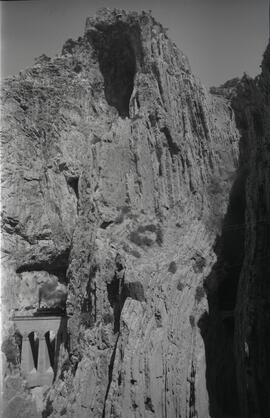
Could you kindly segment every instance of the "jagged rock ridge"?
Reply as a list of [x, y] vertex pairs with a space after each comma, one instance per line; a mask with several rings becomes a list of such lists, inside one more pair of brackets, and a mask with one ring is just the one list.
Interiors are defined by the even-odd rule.
[[[229, 99], [225, 95], [209, 94], [193, 76], [186, 56], [173, 44], [160, 24], [148, 13], [139, 14], [105, 9], [87, 20], [84, 35], [76, 41], [67, 40], [60, 56], [52, 59], [41, 56], [33, 67], [6, 81], [3, 87], [3, 137], [4, 158], [2, 176], [4, 268], [6, 273], [5, 292], [8, 303], [6, 316], [10, 319], [13, 312], [34, 312], [40, 295], [45, 305], [50, 300], [64, 302], [69, 316], [69, 346], [60, 360], [54, 386], [44, 392], [45, 405], [42, 416], [63, 417], [208, 417], [212, 408], [218, 416], [224, 416], [228, 397], [212, 386], [214, 372], [208, 367], [209, 353], [219, 350], [210, 338], [216, 325], [212, 312], [229, 312], [236, 306], [227, 306], [226, 297], [216, 309], [216, 295], [221, 283], [227, 283], [226, 275], [213, 279], [212, 267], [220, 256], [215, 246], [224, 218], [230, 223], [242, 220], [245, 207], [236, 213], [238, 190], [245, 188], [239, 149], [240, 136]], [[11, 390], [6, 397], [6, 414], [11, 413], [14, 403], [24, 402], [35, 417], [39, 415], [22, 390], [16, 397]], [[224, 336], [224, 328], [229, 326], [221, 319], [219, 323], [221, 337], [230, 349], [226, 359], [233, 357], [233, 335]], [[236, 383], [235, 370], [231, 365], [222, 382], [228, 387], [233, 376], [232, 389]], [[16, 366], [5, 378], [7, 388], [18, 371]], [[6, 335], [10, 340], [13, 332], [12, 321], [6, 323]], [[232, 408], [226, 415], [234, 416], [239, 407], [238, 398]], [[224, 258], [230, 263], [229, 244], [225, 242]], [[232, 187], [236, 190], [234, 204]], [[242, 373], [239, 362], [239, 380]]]

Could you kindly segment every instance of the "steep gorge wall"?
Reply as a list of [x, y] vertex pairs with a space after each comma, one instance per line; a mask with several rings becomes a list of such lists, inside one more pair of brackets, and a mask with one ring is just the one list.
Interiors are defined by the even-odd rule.
[[[240, 360], [233, 366], [235, 340], [239, 346], [239, 359], [243, 357], [244, 321], [239, 319], [239, 338], [235, 339], [230, 317], [224, 321], [223, 314], [234, 309], [237, 296], [238, 278], [243, 260], [244, 238], [231, 231], [229, 236], [223, 236], [226, 225], [244, 223], [246, 174], [241, 165], [240, 138], [229, 99], [223, 95], [209, 95], [192, 74], [187, 59], [168, 38], [162, 27], [150, 15], [104, 10], [87, 21], [84, 36], [75, 41], [67, 41], [60, 56], [52, 59], [42, 56], [33, 67], [6, 81], [3, 87], [3, 138], [4, 159], [2, 171], [3, 229], [3, 266], [5, 277], [6, 319], [16, 312], [35, 312], [41, 288], [46, 303], [60, 299], [69, 316], [69, 347], [61, 361], [54, 385], [46, 394], [47, 406], [43, 416], [61, 417], [179, 417], [238, 416], [238, 399], [226, 410], [229, 401], [236, 393], [236, 370], [242, 388], [243, 365]], [[247, 298], [243, 306], [241, 296], [237, 300], [237, 315], [243, 315], [253, 293], [246, 289]], [[223, 272], [224, 260], [230, 265], [241, 265], [233, 275]], [[17, 400], [11, 390], [6, 402], [8, 412]], [[11, 321], [6, 323], [5, 336], [13, 332]], [[247, 284], [241, 273], [240, 287]], [[245, 404], [244, 393], [239, 400]]]
[[248, 164], [248, 173], [246, 189], [246, 222], [245, 255], [239, 282], [236, 309], [236, 334], [235, 339], [240, 407], [242, 416], [249, 417], [267, 417], [270, 413], [269, 382], [270, 360], [269, 354], [270, 344], [270, 311], [269, 307], [270, 283], [270, 196], [269, 190], [270, 168], [269, 140], [270, 132], [270, 108], [269, 104], [270, 82], [270, 44], [268, 44], [263, 61], [261, 75], [254, 80], [245, 79], [242, 87], [235, 102], [236, 111], [239, 118], [239, 124], [242, 135], [245, 139], [249, 155]]
[[[231, 192], [230, 203], [224, 221], [221, 236], [216, 248], [217, 261], [205, 283], [208, 289], [209, 315], [208, 321], [202, 321], [203, 330], [207, 330], [204, 335], [208, 368], [207, 377], [211, 416], [220, 417], [226, 416], [257, 417], [268, 417], [270, 413], [269, 398], [269, 229], [269, 70], [269, 44], [263, 58], [261, 75], [253, 79], [245, 75], [241, 80], [234, 79], [217, 88], [211, 90], [214, 95], [225, 97], [229, 100], [236, 116], [236, 122], [241, 138], [239, 144], [239, 166], [238, 175]], [[224, 317], [224, 309], [232, 313]], [[219, 335], [219, 342], [214, 338]]]

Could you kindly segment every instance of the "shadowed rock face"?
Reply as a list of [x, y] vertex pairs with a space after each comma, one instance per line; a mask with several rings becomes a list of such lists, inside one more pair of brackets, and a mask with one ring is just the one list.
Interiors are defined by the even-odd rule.
[[99, 62], [100, 70], [104, 78], [104, 92], [108, 104], [116, 108], [122, 117], [129, 116], [129, 102], [134, 86], [134, 79], [136, 71], [136, 61], [135, 52], [133, 48], [129, 34], [129, 26], [120, 22], [113, 25], [109, 25], [102, 30], [101, 33], [95, 31], [91, 33], [91, 31], [88, 32], [88, 36], [92, 41], [92, 43], [96, 50]]
[[[170, 40], [162, 27], [151, 15], [104, 9], [93, 18], [88, 18], [84, 35], [76, 41], [68, 40], [58, 58], [39, 57], [34, 66], [7, 80], [3, 86], [3, 146], [5, 155], [2, 172], [3, 230], [6, 308], [7, 319], [14, 311], [24, 313], [28, 309], [36, 310], [35, 295], [59, 297], [69, 315], [69, 347], [53, 386], [45, 395], [43, 416], [66, 417], [207, 417], [212, 406], [221, 411], [219, 416], [236, 416], [239, 406], [238, 398], [229, 410], [222, 410], [230, 397], [229, 384], [232, 377], [236, 386], [236, 369], [230, 365], [234, 355], [234, 325], [228, 325], [228, 335], [219, 340], [228, 343], [228, 372], [223, 381], [227, 394], [223, 397], [212, 385], [214, 373], [209, 368], [209, 353], [218, 351], [217, 358], [222, 358], [219, 349], [206, 335], [214, 335], [213, 311], [234, 308], [241, 276], [224, 273], [210, 280], [214, 263], [243, 262], [243, 236], [223, 235], [222, 223], [244, 222], [246, 177], [239, 174], [239, 132], [228, 99], [220, 94], [209, 95], [192, 74], [186, 57]], [[242, 249], [236, 257], [229, 244], [232, 240]], [[6, 402], [8, 412], [14, 397], [7, 395]], [[5, 334], [11, 333], [12, 322], [7, 320]], [[220, 234], [221, 244], [219, 253], [215, 244]], [[203, 322], [209, 303], [209, 320]], [[205, 279], [211, 289], [204, 290]]]
[[223, 225], [221, 237], [216, 242], [217, 261], [206, 281], [209, 306], [209, 317], [201, 317], [200, 325], [205, 342], [207, 365], [207, 377], [211, 416], [218, 417], [228, 416], [243, 417], [266, 417], [270, 415], [269, 393], [269, 306], [268, 302], [269, 286], [268, 280], [269, 272], [269, 119], [269, 44], [262, 65], [262, 73], [254, 80], [244, 75], [243, 80], [236, 79], [229, 81], [219, 88], [210, 89], [214, 94], [225, 97], [230, 101], [236, 116], [236, 123], [241, 135], [239, 146], [240, 153], [238, 173], [231, 191], [230, 201]]
[[243, 416], [251, 417], [255, 416], [266, 417], [270, 415], [270, 401], [269, 382], [270, 360], [269, 352], [270, 344], [270, 336], [269, 332], [270, 322], [269, 300], [270, 284], [270, 223], [270, 200], [269, 187], [270, 169], [269, 136], [270, 128], [269, 121], [270, 108], [269, 104], [270, 84], [270, 43], [264, 55], [261, 75], [254, 80], [246, 78], [242, 81], [242, 89], [235, 100], [234, 105], [239, 120], [241, 133], [247, 144], [248, 156], [248, 175], [246, 189], [246, 226], [245, 255], [240, 276], [236, 307], [236, 322], [235, 343], [237, 363], [238, 382], [241, 411]]

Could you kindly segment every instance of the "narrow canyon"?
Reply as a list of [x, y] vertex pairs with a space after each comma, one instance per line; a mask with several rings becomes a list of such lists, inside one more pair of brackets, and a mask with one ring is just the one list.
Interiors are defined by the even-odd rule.
[[149, 12], [137, 13], [114, 9], [102, 9], [93, 18], [87, 18], [84, 34], [76, 40], [68, 39], [59, 55], [51, 58], [41, 54], [32, 67], [6, 79], [2, 84], [2, 312], [3, 418], [268, 418], [270, 413], [270, 45], [265, 49], [261, 73], [254, 80], [246, 75], [207, 90], [193, 75], [187, 57], [168, 37], [165, 30]]

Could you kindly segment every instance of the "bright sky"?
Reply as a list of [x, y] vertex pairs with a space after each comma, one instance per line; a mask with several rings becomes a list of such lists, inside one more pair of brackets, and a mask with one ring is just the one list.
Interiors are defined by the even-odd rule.
[[83, 33], [86, 17], [94, 15], [97, 10], [102, 7], [114, 7], [132, 10], [152, 10], [152, 15], [169, 29], [169, 35], [189, 58], [193, 71], [202, 81], [207, 86], [218, 85], [235, 76], [242, 76], [244, 71], [253, 76], [257, 75], [260, 71], [260, 64], [268, 39], [268, 0], [92, 0], [28, 0], [12, 1], [1, 1], [1, 37], [2, 77], [15, 74], [33, 64], [34, 58], [44, 53], [50, 56], [60, 53], [63, 44], [69, 37], [76, 38]]

